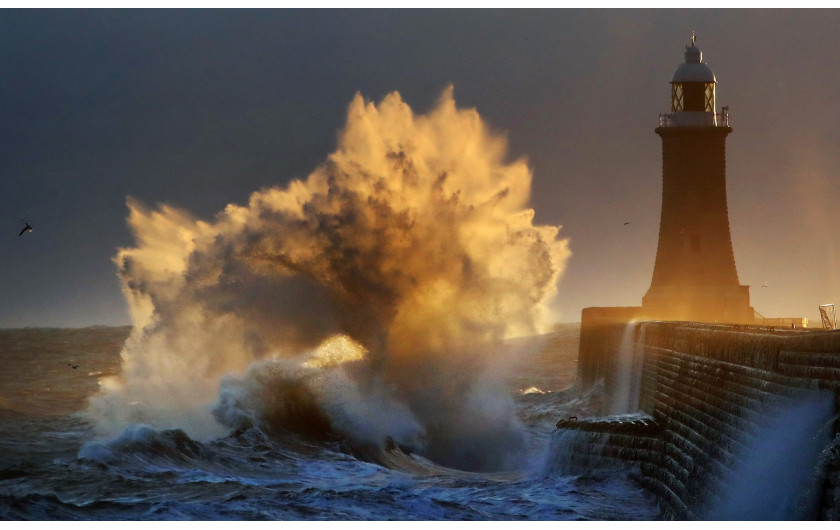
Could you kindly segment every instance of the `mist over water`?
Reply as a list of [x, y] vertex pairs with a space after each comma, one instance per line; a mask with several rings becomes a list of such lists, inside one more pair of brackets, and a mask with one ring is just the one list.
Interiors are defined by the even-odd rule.
[[102, 434], [114, 436], [130, 424], [145, 423], [157, 428], [179, 428], [195, 437], [216, 436], [250, 422], [320, 438], [337, 434], [365, 443], [382, 444], [388, 437], [444, 465], [471, 470], [505, 469], [519, 465], [527, 444], [509, 392], [494, 365], [503, 338], [545, 332], [551, 320], [547, 306], [569, 254], [566, 240], [557, 239], [559, 227], [534, 225], [529, 201], [531, 173], [524, 160], [508, 161], [506, 139], [490, 130], [474, 109], [457, 109], [450, 86], [428, 114], [418, 115], [394, 92], [377, 105], [357, 95], [350, 104], [346, 124], [335, 151], [305, 179], [254, 192], [246, 206], [229, 205], [209, 223], [166, 204], [153, 209], [129, 199], [129, 221], [137, 246], [120, 250], [115, 258], [135, 327], [122, 352], [122, 375], [104, 381], [88, 412]]
[[823, 474], [819, 468], [821, 452], [829, 446], [832, 436], [832, 424], [835, 417], [833, 392], [814, 390], [804, 394], [794, 402], [778, 407], [768, 420], [758, 427], [744, 447], [735, 457], [735, 463], [724, 483], [718, 502], [711, 507], [706, 518], [713, 520], [807, 520], [816, 518], [822, 486], [821, 482]]

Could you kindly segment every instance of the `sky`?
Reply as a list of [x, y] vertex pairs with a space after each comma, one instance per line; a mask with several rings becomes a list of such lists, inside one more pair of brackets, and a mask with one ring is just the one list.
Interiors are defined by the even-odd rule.
[[[128, 196], [150, 206], [170, 204], [209, 221], [229, 203], [245, 204], [252, 192], [308, 176], [333, 150], [355, 93], [377, 103], [394, 90], [418, 113], [428, 112], [450, 83], [459, 108], [474, 108], [494, 131], [507, 136], [510, 160], [525, 158], [533, 173], [531, 204], [537, 224], [560, 225], [572, 251], [553, 306], [558, 321], [578, 321], [584, 306], [637, 306], [650, 285], [656, 251], [661, 200], [661, 142], [655, 131], [659, 113], [669, 112], [670, 79], [694, 30], [705, 61], [717, 75], [717, 107], [729, 106], [734, 132], [727, 138], [727, 190], [732, 240], [740, 282], [751, 287], [751, 304], [766, 317], [819, 317], [819, 304], [840, 302], [840, 169], [840, 106], [837, 101], [840, 12], [833, 10], [739, 10], [558, 9], [548, 10], [98, 10], [4, 10], [0, 19], [0, 319], [0, 327], [118, 325], [131, 323], [113, 260], [118, 248], [135, 244], [126, 220]], [[19, 237], [25, 219], [35, 230]]]

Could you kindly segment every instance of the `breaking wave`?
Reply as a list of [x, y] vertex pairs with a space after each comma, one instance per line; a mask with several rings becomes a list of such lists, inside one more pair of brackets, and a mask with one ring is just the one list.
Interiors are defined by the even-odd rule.
[[506, 139], [490, 130], [474, 109], [457, 109], [450, 86], [428, 114], [416, 115], [396, 92], [377, 104], [354, 97], [336, 150], [306, 178], [252, 193], [247, 206], [229, 205], [209, 223], [167, 204], [151, 209], [129, 198], [129, 221], [137, 246], [119, 250], [115, 260], [135, 326], [122, 351], [122, 375], [104, 380], [87, 413], [103, 435], [115, 436], [131, 424], [145, 424], [159, 430], [179, 429], [195, 438], [216, 436], [257, 424], [268, 433], [291, 432], [316, 440], [341, 438], [382, 447], [389, 443], [410, 449], [440, 464], [467, 470], [510, 469], [519, 465], [527, 443], [504, 378], [500, 341], [504, 338], [543, 332], [551, 321], [549, 302], [569, 254], [566, 241], [557, 238], [559, 227], [534, 225], [529, 201], [531, 172], [524, 160], [508, 161]]

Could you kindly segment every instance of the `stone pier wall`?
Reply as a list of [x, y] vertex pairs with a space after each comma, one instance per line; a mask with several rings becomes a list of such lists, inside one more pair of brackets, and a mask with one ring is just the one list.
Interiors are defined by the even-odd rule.
[[600, 379], [606, 379], [605, 382], [608, 387], [615, 372], [612, 369], [616, 353], [621, 343], [624, 331], [629, 322], [636, 320], [641, 316], [641, 307], [592, 307], [583, 309], [582, 314], [579, 349], [579, 358], [577, 380], [579, 385], [590, 387]]
[[[644, 356], [639, 407], [658, 426], [654, 435], [637, 436], [618, 433], [601, 438], [602, 443], [576, 449], [620, 458], [638, 464], [642, 482], [658, 496], [664, 517], [674, 519], [703, 519], [726, 491], [724, 480], [751, 437], [781, 409], [797, 402], [805, 395], [819, 395], [833, 401], [835, 412], [840, 411], [840, 332], [778, 330], [757, 327], [673, 322], [644, 322], [635, 326], [636, 354]], [[833, 448], [823, 453], [822, 477], [818, 477], [819, 501], [812, 509], [803, 508], [802, 517], [835, 520], [840, 518], [840, 440], [837, 420], [823, 434], [833, 441]], [[613, 380], [617, 362], [610, 362], [617, 334], [624, 334], [623, 327], [601, 327], [600, 332], [609, 336], [597, 339], [609, 349], [598, 353], [596, 365], [582, 348], [579, 363], [588, 377], [582, 384], [600, 379]], [[582, 422], [576, 429], [591, 432], [610, 432], [610, 427], [603, 422]], [[588, 337], [589, 344], [597, 344], [598, 340]], [[586, 332], [582, 326], [581, 345]]]

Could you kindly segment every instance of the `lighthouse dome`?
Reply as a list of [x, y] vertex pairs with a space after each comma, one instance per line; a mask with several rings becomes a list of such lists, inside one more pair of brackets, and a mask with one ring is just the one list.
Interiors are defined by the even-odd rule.
[[671, 83], [717, 83], [714, 74], [709, 66], [702, 62], [702, 51], [693, 45], [686, 47], [685, 57], [686, 62], [678, 66], [672, 77]]

